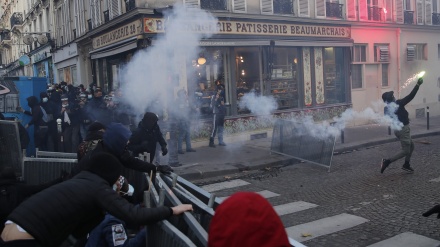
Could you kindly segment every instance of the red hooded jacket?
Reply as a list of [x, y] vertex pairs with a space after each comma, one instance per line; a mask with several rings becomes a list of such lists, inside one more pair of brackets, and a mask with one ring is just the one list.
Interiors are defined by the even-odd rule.
[[281, 220], [269, 202], [260, 195], [252, 192], [238, 192], [227, 199], [217, 208], [214, 216], [210, 224], [208, 238], [208, 247], [232, 247], [236, 246], [243, 247], [290, 247], [289, 241], [285, 229]]

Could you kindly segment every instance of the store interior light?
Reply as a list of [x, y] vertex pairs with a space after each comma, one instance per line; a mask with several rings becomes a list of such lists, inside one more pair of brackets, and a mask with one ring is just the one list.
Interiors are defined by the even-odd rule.
[[200, 56], [197, 61], [199, 65], [202, 65], [206, 63], [206, 58], [205, 58], [202, 56]]
[[293, 62], [296, 64], [297, 64], [297, 58], [294, 58]]
[[241, 73], [244, 77], [245, 74], [245, 70], [242, 70]]

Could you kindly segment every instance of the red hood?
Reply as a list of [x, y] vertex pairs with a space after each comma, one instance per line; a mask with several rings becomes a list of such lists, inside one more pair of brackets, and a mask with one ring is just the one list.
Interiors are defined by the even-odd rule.
[[224, 201], [217, 209], [210, 225], [208, 239], [208, 247], [232, 247], [236, 246], [243, 247], [290, 247], [287, 234], [283, 225], [279, 217], [269, 202], [260, 195], [252, 192], [239, 192]]

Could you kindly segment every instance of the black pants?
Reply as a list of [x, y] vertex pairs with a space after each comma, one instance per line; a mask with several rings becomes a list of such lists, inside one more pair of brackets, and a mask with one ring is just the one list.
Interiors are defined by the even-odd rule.
[[42, 247], [35, 241], [37, 240], [19, 240], [4, 242], [0, 237], [0, 247]]

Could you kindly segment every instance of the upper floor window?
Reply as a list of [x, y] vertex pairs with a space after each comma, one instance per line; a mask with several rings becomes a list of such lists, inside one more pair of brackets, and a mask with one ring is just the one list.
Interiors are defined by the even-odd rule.
[[[199, 8], [207, 10], [221, 10], [225, 11], [229, 8], [227, 8], [228, 0], [184, 0], [184, 3], [187, 8]], [[242, 4], [238, 2], [245, 2], [245, 0], [241, 0], [241, 1], [234, 0], [234, 5], [238, 5], [238, 6], [242, 5]]]
[[367, 61], [366, 54], [367, 49], [367, 45], [358, 44], [353, 46], [352, 62], [354, 63], [361, 62], [365, 62]]
[[390, 57], [389, 50], [389, 44], [375, 44], [374, 47], [374, 62], [389, 62], [389, 55]]
[[289, 15], [293, 15], [294, 13], [293, 0], [260, 0], [262, 14], [272, 14]]
[[407, 61], [418, 60], [426, 60], [428, 59], [427, 54], [427, 45], [425, 44], [408, 44], [407, 49]]

